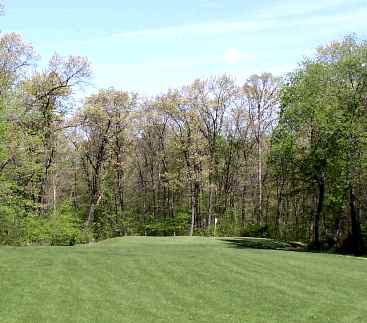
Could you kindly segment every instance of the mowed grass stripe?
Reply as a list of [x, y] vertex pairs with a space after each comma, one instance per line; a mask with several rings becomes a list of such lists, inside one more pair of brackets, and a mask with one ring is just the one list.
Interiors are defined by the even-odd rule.
[[94, 245], [70, 247], [54, 247], [0, 248], [0, 322], [145, 322], [367, 322], [367, 263], [365, 259], [333, 255], [239, 248], [228, 242], [206, 238], [161, 238], [129, 237], [108, 240]]

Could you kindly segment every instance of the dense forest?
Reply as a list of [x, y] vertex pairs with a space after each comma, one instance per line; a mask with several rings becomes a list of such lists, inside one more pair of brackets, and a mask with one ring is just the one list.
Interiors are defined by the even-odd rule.
[[55, 54], [44, 68], [37, 67], [38, 56], [34, 48], [16, 33], [1, 35], [0, 47], [0, 242], [4, 244], [72, 244], [125, 235], [212, 235], [227, 236], [258, 236], [290, 241], [303, 241], [315, 249], [332, 249], [359, 254], [363, 253], [367, 235], [367, 42], [352, 35], [318, 48], [314, 56], [303, 60], [296, 69], [281, 78], [265, 73], [249, 77], [244, 84], [238, 84], [229, 74], [196, 81], [191, 84], [151, 98], [110, 88], [86, 97], [81, 105], [76, 97], [91, 78], [91, 65], [86, 58], [77, 56], [63, 57]]

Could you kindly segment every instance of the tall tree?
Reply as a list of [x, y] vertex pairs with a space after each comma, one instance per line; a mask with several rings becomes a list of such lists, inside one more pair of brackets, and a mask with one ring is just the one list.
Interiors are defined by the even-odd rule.
[[256, 139], [258, 154], [257, 160], [258, 186], [258, 212], [257, 223], [262, 225], [263, 221], [263, 148], [265, 136], [270, 133], [271, 130], [275, 123], [278, 105], [278, 99], [279, 81], [269, 73], [264, 73], [260, 75], [252, 75], [243, 86], [242, 90], [249, 109], [250, 116], [252, 120], [254, 134]]
[[42, 142], [42, 150], [43, 160], [42, 164], [43, 172], [40, 179], [39, 200], [42, 212], [47, 212], [50, 205], [48, 196], [50, 185], [50, 179], [52, 168], [57, 150], [57, 133], [64, 128], [64, 116], [70, 106], [70, 97], [72, 93], [73, 87], [80, 85], [90, 76], [90, 68], [87, 59], [82, 57], [72, 56], [67, 58], [63, 58], [55, 54], [50, 61], [48, 67], [45, 71], [34, 74], [31, 79], [23, 82], [22, 86], [24, 93], [24, 99], [25, 113], [29, 115], [28, 121], [25, 125], [29, 131], [34, 132], [39, 134]]
[[218, 169], [219, 165], [218, 146], [220, 137], [222, 133], [225, 115], [226, 112], [233, 103], [234, 98], [238, 95], [238, 89], [235, 85], [233, 80], [225, 75], [221, 77], [211, 79], [207, 81], [196, 81], [192, 86], [190, 99], [196, 110], [200, 121], [200, 130], [207, 143], [209, 160], [208, 173], [209, 182], [208, 185], [208, 218], [207, 222], [208, 228], [211, 224], [216, 210], [216, 194], [218, 187]]

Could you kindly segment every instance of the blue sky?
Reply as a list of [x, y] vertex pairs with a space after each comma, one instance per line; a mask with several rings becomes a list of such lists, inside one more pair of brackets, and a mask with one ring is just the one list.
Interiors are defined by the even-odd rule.
[[184, 85], [195, 79], [225, 73], [231, 74], [240, 82], [251, 74], [266, 71], [279, 74], [292, 70], [303, 57], [312, 55], [315, 48], [329, 41], [340, 38], [349, 33], [354, 32], [366, 39], [367, 31], [367, 0], [260, 0], [256, 1], [238, 0], [187, 0], [183, 1], [155, 0], [114, 1], [110, 0], [65, 0], [61, 1], [39, 0], [6, 0], [5, 16], [1, 17], [1, 32], [19, 32], [28, 41], [32, 43], [45, 62], [55, 51], [63, 55], [73, 54], [86, 56], [91, 60], [93, 67], [92, 85], [88, 90], [113, 86], [117, 88], [152, 95], [161, 93], [172, 87]]

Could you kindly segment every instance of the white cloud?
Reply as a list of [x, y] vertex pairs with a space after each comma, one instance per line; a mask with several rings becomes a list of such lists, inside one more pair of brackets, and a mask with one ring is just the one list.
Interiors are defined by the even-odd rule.
[[173, 26], [132, 31], [121, 32], [112, 34], [113, 37], [122, 38], [149, 37], [176, 37], [180, 35], [210, 34], [220, 34], [232, 32], [250, 32], [259, 31], [267, 29], [271, 26], [271, 21], [235, 21], [233, 22], [217, 22], [197, 24]]
[[[311, 13], [323, 9], [331, 8], [344, 3], [344, 0], [335, 0], [336, 2], [328, 0], [321, 0], [318, 2], [311, 1], [311, 5], [307, 5], [288, 1], [286, 3], [293, 3], [288, 8], [284, 6], [284, 3], [277, 4], [273, 7], [268, 9], [266, 14], [257, 14], [257, 19], [241, 21], [213, 22], [171, 26], [119, 32], [111, 34], [113, 38], [123, 38], [127, 39], [138, 38], [158, 38], [215, 34], [224, 34], [238, 32], [255, 32], [267, 30], [273, 30], [277, 28], [292, 28], [293, 26], [312, 25], [326, 25], [344, 23], [360, 24], [365, 23], [365, 18], [367, 15], [367, 8], [355, 8], [340, 14], [333, 15], [320, 13], [316, 15]], [[288, 16], [288, 19], [283, 18]], [[353, 2], [359, 2], [359, 0]]]
[[343, 23], [348, 24], [357, 24], [366, 23], [367, 12], [367, 8], [363, 8], [358, 10], [352, 11], [337, 15], [322, 15], [312, 16], [299, 20], [300, 25], [304, 24], [313, 25], [322, 25], [339, 24]]
[[[337, 8], [342, 6], [346, 4], [346, 0], [311, 0], [305, 1], [285, 0], [281, 0], [273, 3], [271, 7], [266, 7], [266, 10], [262, 10], [256, 15], [260, 18], [265, 19], [281, 18], [294, 16], [303, 15], [313, 14], [322, 10], [328, 9], [328, 10]], [[349, 6], [354, 5], [361, 5], [365, 4], [365, 0], [349, 0], [348, 3]]]
[[229, 48], [231, 49], [226, 50], [224, 54], [224, 58], [225, 62], [226, 62], [230, 64], [234, 64], [238, 62], [241, 58], [241, 54], [238, 50], [234, 48]]

